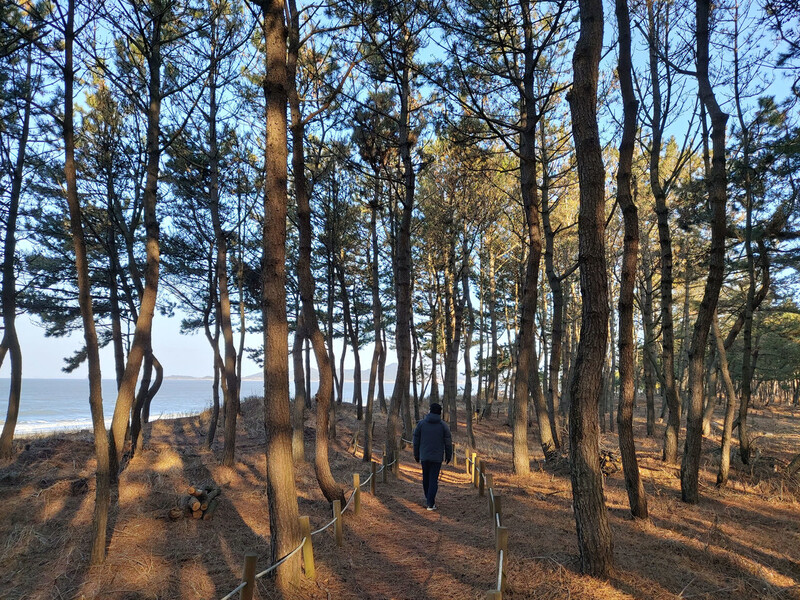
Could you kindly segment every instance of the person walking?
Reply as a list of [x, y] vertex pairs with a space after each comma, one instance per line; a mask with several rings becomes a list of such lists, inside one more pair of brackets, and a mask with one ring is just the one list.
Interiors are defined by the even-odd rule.
[[443, 459], [448, 465], [452, 457], [452, 439], [449, 427], [441, 418], [442, 406], [437, 403], [431, 403], [429, 414], [419, 421], [413, 433], [413, 451], [416, 462], [422, 465], [422, 484], [428, 511], [437, 510], [435, 502], [438, 486], [438, 479]]

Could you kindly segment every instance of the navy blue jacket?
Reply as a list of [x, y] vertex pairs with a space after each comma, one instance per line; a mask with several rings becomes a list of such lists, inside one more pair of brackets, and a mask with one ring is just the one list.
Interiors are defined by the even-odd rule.
[[413, 449], [415, 460], [442, 462], [443, 458], [448, 464], [452, 457], [452, 441], [449, 427], [438, 414], [428, 413], [424, 419], [418, 422], [413, 434]]

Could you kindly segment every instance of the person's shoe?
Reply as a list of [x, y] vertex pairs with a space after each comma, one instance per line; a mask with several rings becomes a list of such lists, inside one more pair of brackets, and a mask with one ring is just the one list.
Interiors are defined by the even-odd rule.
[[427, 506], [427, 510], [429, 511], [433, 511], [438, 510], [438, 507], [435, 505], [431, 506]]

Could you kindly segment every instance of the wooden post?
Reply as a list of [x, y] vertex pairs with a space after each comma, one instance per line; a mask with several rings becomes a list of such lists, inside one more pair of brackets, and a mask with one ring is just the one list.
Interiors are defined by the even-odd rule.
[[498, 518], [502, 525], [502, 505], [501, 498], [500, 494], [494, 492], [494, 513], [493, 517], [495, 530], [497, 528]]
[[471, 475], [471, 470], [469, 458], [469, 449], [467, 446], [464, 451], [464, 455], [465, 459], [464, 463], [465, 471], [466, 474]]
[[381, 479], [382, 483], [387, 483], [387, 469], [386, 465], [387, 463], [385, 451], [382, 458], [382, 462]]
[[360, 486], [360, 476], [358, 473], [354, 473], [353, 475], [354, 495], [355, 493], [354, 502], [354, 515], [358, 515], [360, 512], [360, 495], [361, 491]]
[[502, 592], [498, 590], [489, 590], [491, 591], [487, 591], [486, 598], [486, 600], [502, 600]]
[[487, 493], [488, 499], [489, 513], [491, 518], [494, 518], [494, 513], [493, 496], [494, 492], [493, 487], [493, 475], [486, 473], [486, 486], [490, 491], [489, 495]]
[[452, 448], [453, 468], [457, 468], [458, 464], [457, 457], [457, 453], [458, 445], [455, 443], [452, 444]]
[[477, 457], [477, 452], [472, 452], [471, 455], [472, 459], [471, 464], [471, 469], [470, 473], [472, 476], [473, 486], [477, 488], [477, 482], [476, 475], [477, 471], [476, 467]]
[[497, 528], [496, 533], [496, 546], [498, 569], [500, 569], [500, 552], [502, 549], [504, 557], [503, 560], [502, 571], [498, 571], [500, 583], [499, 588], [501, 592], [505, 587], [505, 568], [508, 558], [508, 529], [502, 526]]
[[246, 583], [245, 587], [240, 590], [240, 600], [252, 600], [255, 588], [255, 578], [257, 555], [258, 554], [250, 552], [245, 554], [242, 580]]
[[333, 501], [333, 515], [335, 519], [335, 525], [334, 523], [336, 543], [339, 547], [343, 546], [343, 536], [342, 521], [341, 504], [341, 500], [338, 499]]
[[309, 516], [301, 516], [299, 519], [301, 534], [305, 539], [302, 552], [303, 556], [303, 561], [305, 576], [310, 579], [315, 579], [315, 569], [313, 553], [312, 539]]
[[376, 493], [376, 484], [377, 474], [376, 463], [373, 459], [370, 463], [371, 474], [370, 481], [370, 493], [374, 496]]
[[484, 468], [484, 461], [481, 459], [479, 462], [480, 469], [478, 477], [479, 479], [479, 496], [485, 496], [485, 485], [484, 472], [483, 474]]

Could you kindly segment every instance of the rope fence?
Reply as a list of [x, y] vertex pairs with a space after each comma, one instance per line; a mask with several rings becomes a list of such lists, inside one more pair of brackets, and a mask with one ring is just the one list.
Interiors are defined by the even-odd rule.
[[333, 519], [322, 527], [312, 532], [310, 528], [310, 520], [308, 516], [299, 517], [302, 539], [299, 545], [283, 557], [263, 571], [256, 574], [257, 553], [245, 553], [242, 582], [220, 600], [230, 600], [235, 597], [238, 591], [240, 600], [252, 600], [255, 589], [255, 581], [269, 574], [297, 553], [303, 550], [303, 567], [306, 577], [314, 580], [315, 574], [312, 537], [318, 535], [334, 525], [337, 546], [343, 546], [343, 538], [342, 515], [352, 503], [354, 515], [358, 515], [360, 511], [360, 496], [362, 487], [369, 484], [371, 493], [375, 495], [375, 487], [376, 475], [383, 473], [383, 481], [386, 482], [386, 470], [398, 464], [398, 457], [390, 463], [386, 464], [386, 454], [384, 450], [383, 465], [377, 471], [375, 461], [371, 461], [371, 473], [362, 484], [359, 473], [353, 473], [353, 489], [343, 509], [339, 499], [333, 501]]
[[[506, 583], [505, 565], [508, 560], [507, 556], [508, 550], [508, 529], [502, 525], [502, 508], [501, 495], [494, 490], [493, 475], [486, 472], [485, 462], [473, 451], [470, 458], [468, 449], [465, 453], [465, 472], [472, 477], [473, 486], [478, 489], [479, 496], [488, 496], [489, 511], [495, 533], [496, 567], [496, 587], [486, 592], [486, 600], [501, 600]], [[454, 459], [456, 454], [454, 449]]]
[[[377, 468], [376, 461], [370, 461], [370, 474], [361, 482], [361, 474], [353, 473], [353, 486], [349, 498], [342, 509], [340, 499], [332, 501], [333, 517], [328, 523], [312, 532], [310, 528], [310, 520], [308, 516], [299, 517], [302, 540], [297, 547], [260, 573], [256, 573], [257, 554], [253, 553], [245, 553], [242, 582], [220, 600], [231, 600], [239, 592], [239, 600], [252, 600], [255, 589], [255, 582], [273, 571], [300, 551], [303, 553], [302, 565], [306, 578], [315, 579], [315, 571], [313, 551], [313, 537], [334, 526], [336, 546], [343, 547], [343, 514], [352, 504], [354, 516], [360, 513], [360, 502], [361, 488], [369, 485], [371, 494], [374, 495], [377, 476], [381, 475], [382, 482], [386, 483], [388, 470], [397, 473], [399, 466], [399, 454], [389, 463], [387, 449], [384, 447], [381, 468]], [[478, 489], [479, 496], [488, 496], [489, 512], [495, 533], [496, 567], [496, 587], [486, 592], [486, 600], [501, 600], [506, 583], [505, 565], [508, 561], [508, 529], [502, 525], [502, 508], [501, 495], [494, 490], [492, 474], [487, 473], [484, 461], [474, 452], [470, 453], [466, 450], [464, 464], [466, 473], [472, 477], [472, 485]], [[353, 454], [359, 448], [364, 449], [358, 443], [358, 432], [356, 432], [351, 443]], [[454, 443], [453, 456], [454, 468], [458, 465], [456, 445]], [[402, 441], [408, 443], [412, 442], [401, 437]]]

